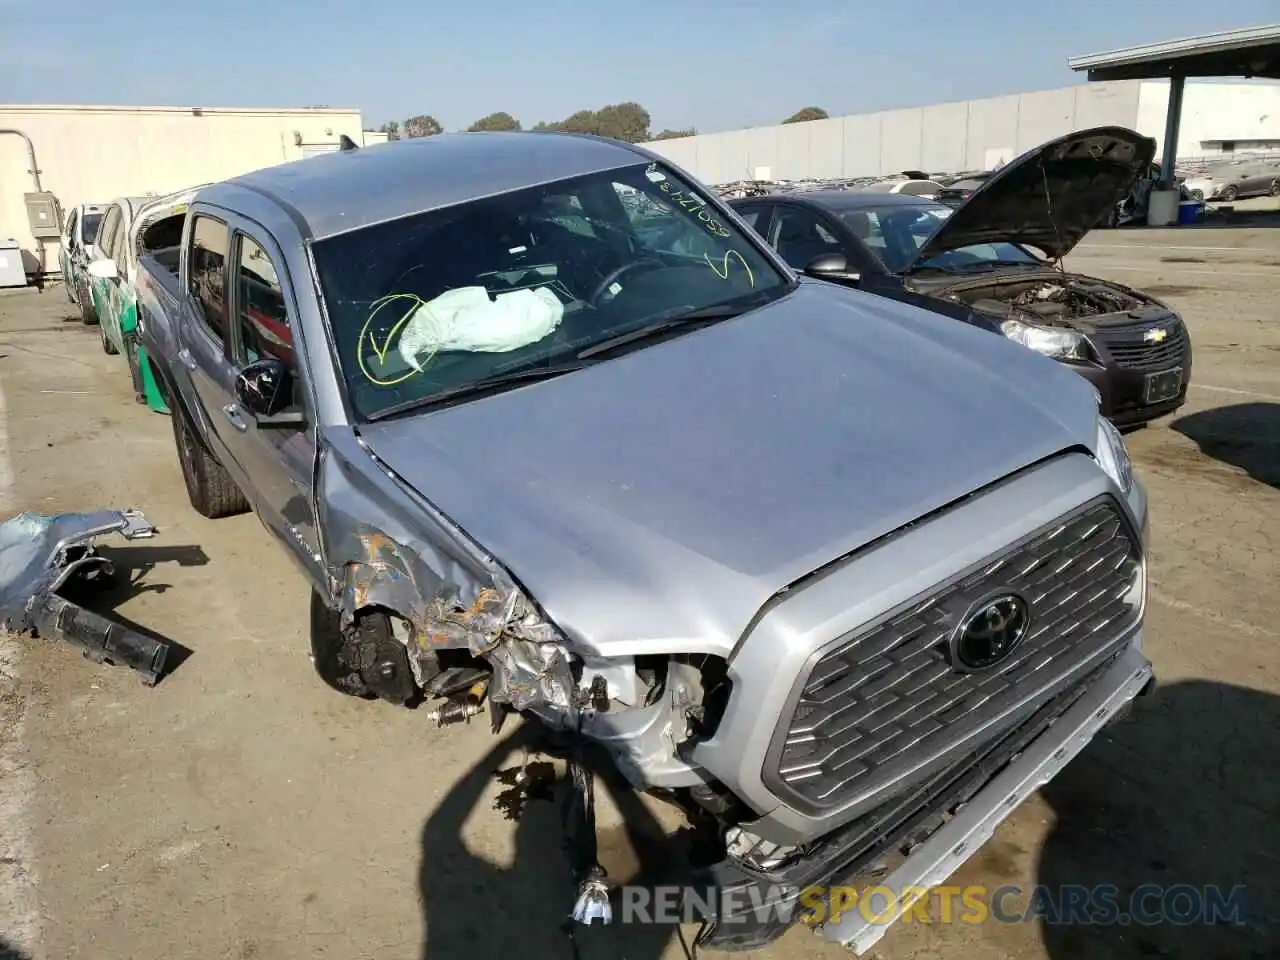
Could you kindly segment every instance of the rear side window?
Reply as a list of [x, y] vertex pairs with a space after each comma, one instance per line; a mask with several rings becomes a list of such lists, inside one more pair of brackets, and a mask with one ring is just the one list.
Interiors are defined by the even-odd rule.
[[83, 218], [80, 229], [81, 233], [80, 239], [86, 244], [90, 244], [94, 242], [102, 217], [102, 213], [86, 213]]
[[106, 251], [108, 256], [116, 263], [123, 276], [128, 269], [128, 261], [126, 240], [129, 229], [122, 212]]
[[192, 227], [192, 238], [189, 260], [190, 292], [210, 333], [225, 345], [227, 338], [226, 267], [229, 238], [228, 225], [209, 217], [197, 216]]
[[110, 256], [109, 251], [113, 243], [115, 234], [119, 231], [121, 224], [121, 212], [118, 206], [113, 205], [109, 209], [101, 226], [101, 232], [96, 241], [99, 250], [106, 256]]

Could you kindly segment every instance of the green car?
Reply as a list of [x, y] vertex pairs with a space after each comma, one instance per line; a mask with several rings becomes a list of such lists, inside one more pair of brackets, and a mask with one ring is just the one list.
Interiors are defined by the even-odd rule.
[[168, 409], [137, 339], [137, 312], [135, 283], [138, 275], [137, 251], [131, 241], [134, 227], [142, 210], [157, 198], [151, 197], [124, 197], [107, 204], [90, 259], [86, 267], [93, 306], [99, 320], [103, 351], [112, 355], [123, 353], [127, 359], [136, 399], [147, 404], [154, 411], [168, 414]]

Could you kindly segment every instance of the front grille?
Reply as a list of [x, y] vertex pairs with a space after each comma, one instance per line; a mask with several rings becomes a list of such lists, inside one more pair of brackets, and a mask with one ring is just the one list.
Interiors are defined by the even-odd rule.
[[[1157, 324], [1146, 322], [1118, 327], [1102, 328], [1092, 335], [1115, 363], [1121, 367], [1138, 370], [1161, 370], [1176, 367], [1182, 363], [1188, 346], [1188, 338], [1185, 327], [1180, 321], [1175, 320]], [[1162, 328], [1168, 331], [1168, 336], [1157, 344], [1144, 339], [1144, 334], [1154, 328]]]
[[[774, 787], [800, 808], [818, 811], [840, 806], [853, 793], [864, 794], [889, 786], [899, 774], [899, 761], [927, 761], [951, 748], [959, 734], [1011, 713], [1033, 694], [1053, 695], [1115, 649], [1140, 614], [1131, 594], [1142, 563], [1138, 543], [1114, 500], [1104, 496], [1071, 513], [877, 623], [850, 635], [818, 660], [808, 676], [765, 774]], [[1009, 658], [983, 672], [961, 673], [950, 664], [948, 646], [954, 630], [979, 601], [1005, 591], [1023, 596], [1031, 612], [1030, 632]], [[1007, 728], [989, 730], [993, 737]]]

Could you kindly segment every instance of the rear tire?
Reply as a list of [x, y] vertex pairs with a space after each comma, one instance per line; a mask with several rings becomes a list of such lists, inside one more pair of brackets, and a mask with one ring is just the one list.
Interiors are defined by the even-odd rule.
[[125, 353], [131, 379], [135, 393], [135, 401], [142, 404], [146, 404], [146, 397], [143, 384], [142, 372], [140, 368], [136, 338], [132, 336], [125, 336]]
[[203, 447], [193, 433], [184, 415], [175, 408], [171, 416], [179, 461], [191, 506], [205, 518], [216, 519], [248, 511], [247, 500], [230, 475]]
[[1224, 188], [1221, 194], [1221, 200], [1229, 203], [1235, 201], [1238, 195], [1238, 189], [1233, 185], [1229, 185]]
[[92, 297], [86, 285], [82, 282], [78, 288], [77, 295], [83, 325], [97, 325], [99, 321], [92, 302]]

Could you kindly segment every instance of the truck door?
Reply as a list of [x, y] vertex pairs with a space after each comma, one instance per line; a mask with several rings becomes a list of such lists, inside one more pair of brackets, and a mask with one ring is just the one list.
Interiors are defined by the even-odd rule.
[[192, 417], [198, 420], [199, 431], [207, 440], [214, 456], [231, 474], [250, 502], [256, 507], [255, 490], [240, 465], [233, 457], [230, 438], [238, 434], [234, 416], [235, 403], [234, 384], [236, 372], [231, 353], [228, 293], [230, 270], [230, 229], [225, 221], [204, 213], [193, 214], [185, 256], [187, 296], [177, 334], [179, 345], [178, 357], [187, 380], [186, 389], [179, 385]]
[[238, 414], [227, 440], [233, 457], [253, 480], [261, 519], [287, 544], [306, 572], [314, 576], [322, 573], [312, 486], [315, 451], [314, 418], [306, 397], [305, 372], [299, 369], [294, 337], [296, 311], [283, 257], [266, 232], [246, 221], [233, 222], [232, 267], [229, 290], [233, 306], [232, 357], [236, 370], [261, 359], [274, 358], [284, 363], [293, 384], [293, 407], [286, 412], [300, 414], [295, 422], [258, 423], [249, 411], [236, 404]]

